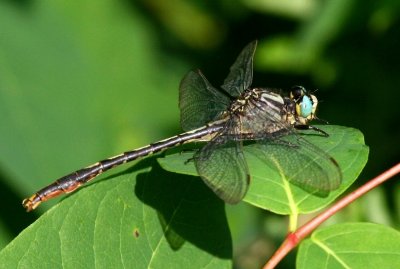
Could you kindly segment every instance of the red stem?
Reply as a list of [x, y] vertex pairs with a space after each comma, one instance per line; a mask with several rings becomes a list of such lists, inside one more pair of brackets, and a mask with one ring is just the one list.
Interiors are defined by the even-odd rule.
[[400, 162], [380, 175], [369, 181], [365, 184], [356, 190], [352, 192], [337, 202], [331, 207], [324, 211], [292, 233], [289, 233], [284, 241], [268, 262], [264, 265], [263, 269], [271, 269], [275, 267], [282, 259], [306, 237], [320, 225], [330, 217], [343, 208], [369, 191], [386, 181], [400, 172]]

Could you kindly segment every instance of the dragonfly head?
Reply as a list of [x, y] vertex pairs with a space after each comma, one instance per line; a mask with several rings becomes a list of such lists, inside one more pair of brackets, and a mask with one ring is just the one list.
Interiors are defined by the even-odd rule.
[[302, 124], [307, 124], [307, 122], [316, 118], [315, 112], [316, 112], [318, 101], [315, 95], [309, 94], [303, 86], [294, 86], [291, 90], [290, 95], [290, 99], [294, 102], [295, 106], [295, 111], [297, 120]]

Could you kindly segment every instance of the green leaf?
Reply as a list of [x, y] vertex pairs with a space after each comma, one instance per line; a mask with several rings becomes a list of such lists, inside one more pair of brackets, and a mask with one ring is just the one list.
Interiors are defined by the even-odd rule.
[[[319, 127], [331, 135], [327, 137], [316, 135], [303, 135], [307, 140], [326, 152], [337, 161], [342, 172], [343, 178], [342, 184], [337, 190], [330, 192], [328, 196], [323, 197], [312, 195], [299, 187], [292, 184], [287, 184], [286, 180], [281, 176], [279, 172], [267, 166], [261, 161], [245, 146], [246, 158], [250, 169], [251, 179], [249, 191], [245, 197], [244, 201], [279, 214], [289, 214], [308, 213], [323, 208], [331, 202], [351, 185], [359, 175], [367, 160], [368, 152], [368, 147], [365, 145], [362, 133], [356, 129], [339, 126], [327, 125]], [[189, 153], [177, 153], [158, 159], [161, 166], [168, 171], [193, 175], [197, 175], [193, 162], [185, 163], [191, 156]], [[306, 134], [311, 134], [314, 132], [303, 132]]]
[[3, 268], [134, 268], [230, 268], [232, 255], [231, 239], [224, 210], [224, 205], [198, 178], [166, 172], [159, 167], [153, 159], [154, 167], [149, 171], [149, 164], [148, 160], [139, 163], [128, 171], [84, 188], [65, 199], [43, 215], [0, 252], [0, 263]]
[[381, 225], [369, 223], [348, 223], [344, 224], [340, 224], [321, 229], [314, 232], [312, 236], [301, 243], [297, 257], [297, 268], [389, 268], [400, 268], [400, 233], [394, 229]]

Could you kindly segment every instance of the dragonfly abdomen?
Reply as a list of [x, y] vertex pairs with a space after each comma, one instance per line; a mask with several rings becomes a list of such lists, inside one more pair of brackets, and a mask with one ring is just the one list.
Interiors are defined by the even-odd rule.
[[22, 203], [26, 210], [30, 211], [36, 208], [40, 203], [63, 193], [68, 193], [73, 191], [102, 173], [110, 169], [120, 165], [167, 149], [181, 144], [199, 140], [216, 133], [223, 128], [223, 122], [216, 124], [208, 125], [201, 128], [162, 140], [134, 150], [125, 152], [116, 156], [100, 161], [94, 164], [71, 173], [65, 176], [60, 178], [51, 184], [40, 190], [29, 198], [25, 199]]

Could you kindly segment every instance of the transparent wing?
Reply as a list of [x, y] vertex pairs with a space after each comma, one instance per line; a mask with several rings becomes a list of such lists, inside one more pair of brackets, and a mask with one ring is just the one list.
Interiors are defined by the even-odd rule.
[[269, 166], [277, 170], [290, 182], [311, 193], [321, 196], [325, 196], [331, 191], [336, 189], [340, 186], [342, 179], [342, 175], [339, 167], [336, 161], [322, 150], [310, 143], [302, 137], [293, 134], [271, 141], [264, 141], [254, 144], [251, 152], [253, 153]]
[[257, 44], [256, 40], [246, 46], [242, 51], [230, 69], [230, 73], [225, 80], [223, 85], [221, 87], [232, 96], [235, 97], [239, 96], [245, 89], [249, 88], [252, 82], [253, 74], [253, 59]]
[[247, 164], [242, 149], [242, 145], [240, 141], [226, 141], [223, 136], [219, 136], [205, 145], [202, 149], [195, 154], [194, 159], [196, 168], [203, 181], [224, 201], [232, 204], [237, 203], [243, 199], [248, 189], [250, 179]]
[[228, 106], [230, 102], [229, 98], [211, 85], [201, 72], [200, 69], [196, 71], [191, 71], [181, 80], [179, 91], [179, 102], [181, 125], [182, 129], [186, 131], [192, 130], [200, 127], [216, 119], [216, 117], [222, 113]]

